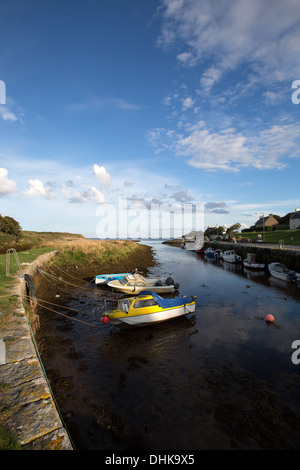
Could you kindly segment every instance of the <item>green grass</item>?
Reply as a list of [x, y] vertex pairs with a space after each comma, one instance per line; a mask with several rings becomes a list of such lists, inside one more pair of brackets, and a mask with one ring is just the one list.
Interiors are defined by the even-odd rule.
[[[0, 254], [0, 307], [1, 315], [9, 315], [13, 313], [17, 304], [18, 297], [14, 291], [14, 275], [20, 273], [14, 254], [10, 252], [9, 259], [9, 276], [6, 276], [6, 254]], [[36, 248], [31, 250], [18, 252], [17, 255], [21, 264], [24, 263], [30, 263], [36, 259], [39, 256], [47, 252], [52, 251], [52, 248], [48, 246], [49, 247], [44, 247]]]
[[[278, 244], [282, 240], [284, 241], [284, 245], [300, 245], [300, 230], [277, 230], [273, 231], [265, 231], [265, 243]], [[257, 235], [260, 234], [263, 240], [263, 232], [246, 232], [236, 235], [237, 240], [243, 238], [257, 240]], [[293, 240], [290, 239], [293, 238]]]
[[0, 428], [0, 450], [21, 450], [21, 446], [17, 438], [14, 434], [7, 430], [1, 427]]

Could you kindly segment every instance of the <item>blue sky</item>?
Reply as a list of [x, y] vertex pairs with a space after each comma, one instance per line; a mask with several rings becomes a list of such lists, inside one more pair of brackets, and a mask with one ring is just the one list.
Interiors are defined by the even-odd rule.
[[5, 101], [0, 89], [0, 214], [15, 217], [24, 230], [76, 232], [88, 237], [109, 236], [110, 217], [116, 218], [121, 201], [126, 201], [128, 218], [142, 231], [142, 213], [148, 217], [155, 203], [162, 218], [169, 208], [202, 205], [204, 217], [201, 222], [203, 226], [242, 224], [250, 226], [258, 219], [258, 213], [284, 215], [300, 205], [299, 183], [300, 149], [298, 80], [300, 80], [300, 5], [298, 0], [117, 0], [42, 0], [2, 0], [0, 4], [0, 79], [5, 85]]

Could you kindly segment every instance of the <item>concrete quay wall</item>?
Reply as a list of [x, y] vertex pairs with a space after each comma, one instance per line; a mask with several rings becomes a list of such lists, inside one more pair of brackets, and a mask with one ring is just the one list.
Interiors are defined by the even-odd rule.
[[[5, 360], [0, 361], [0, 393], [2, 410], [8, 410], [5, 427], [17, 436], [23, 450], [74, 450], [67, 431], [63, 423], [44, 370], [36, 349], [32, 329], [24, 307], [25, 303], [24, 296], [26, 289], [24, 277], [20, 276], [15, 278], [14, 285], [12, 291], [18, 294], [18, 304], [14, 314], [0, 331], [0, 339], [5, 345]], [[33, 278], [37, 267], [43, 267], [56, 252], [54, 251], [40, 256], [33, 262], [22, 266], [23, 274], [30, 274]]]
[[216, 249], [221, 249], [222, 251], [233, 250], [244, 259], [247, 257], [247, 253], [254, 253], [258, 262], [265, 262], [266, 264], [274, 262], [279, 262], [285, 265], [290, 269], [300, 273], [300, 246], [292, 246], [279, 248], [277, 245], [257, 244], [240, 243], [212, 242], [204, 242], [204, 248], [209, 247]]

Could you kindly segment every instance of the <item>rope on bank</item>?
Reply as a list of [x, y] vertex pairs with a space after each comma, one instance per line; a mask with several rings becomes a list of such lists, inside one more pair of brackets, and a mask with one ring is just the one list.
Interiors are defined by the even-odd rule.
[[[58, 286], [50, 281], [47, 277], [52, 279], [58, 282], [62, 282], [74, 288], [79, 289], [86, 291], [86, 287], [76, 285], [69, 282], [61, 278], [58, 278], [55, 276], [40, 269], [41, 268], [36, 268], [37, 271], [53, 286], [57, 289], [57, 288], [64, 292], [71, 294], [70, 293], [70, 292], [64, 289], [60, 286]], [[93, 292], [94, 295], [96, 295], [96, 291], [94, 289], [90, 288], [91, 289], [90, 292]]]
[[[55, 305], [59, 307], [64, 308], [78, 312], [81, 312], [78, 310], [72, 309], [68, 307], [60, 306], [62, 305], [53, 304], [50, 302], [45, 301], [41, 299], [36, 299], [36, 305], [40, 307], [48, 310], [52, 312], [83, 324], [97, 328], [101, 328], [101, 325], [95, 325], [91, 323], [71, 317], [61, 312], [59, 312], [53, 309], [42, 304], [42, 302], [44, 302], [50, 304]], [[28, 299], [26, 300], [30, 300], [30, 297], [26, 295], [23, 296], [26, 298]]]
[[[74, 279], [81, 281], [83, 280], [77, 278], [61, 268], [53, 262], [51, 265], [62, 272], [66, 274]], [[91, 282], [96, 278], [93, 278], [92, 281], [88, 282], [89, 281], [85, 281], [87, 285], [88, 286], [90, 282]]]

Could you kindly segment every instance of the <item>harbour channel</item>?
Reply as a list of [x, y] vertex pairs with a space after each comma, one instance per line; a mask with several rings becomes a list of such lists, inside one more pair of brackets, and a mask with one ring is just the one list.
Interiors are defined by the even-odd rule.
[[[73, 311], [61, 310], [66, 316], [38, 307], [40, 325], [37, 340], [42, 360], [61, 412], [77, 449], [122, 450], [143, 450], [300, 449], [300, 366], [293, 359], [293, 343], [300, 338], [300, 286], [271, 278], [267, 271], [251, 272], [242, 266], [208, 259], [191, 252], [153, 240], [140, 242], [152, 248], [156, 262], [148, 271], [149, 276], [171, 276], [179, 285], [179, 295], [197, 295], [196, 310], [193, 314], [153, 326], [125, 328], [99, 323], [104, 299], [113, 295], [108, 288], [96, 286], [94, 282], [87, 282], [85, 287], [45, 287], [47, 301], [59, 302]], [[267, 314], [275, 316], [271, 325], [264, 321]]]

